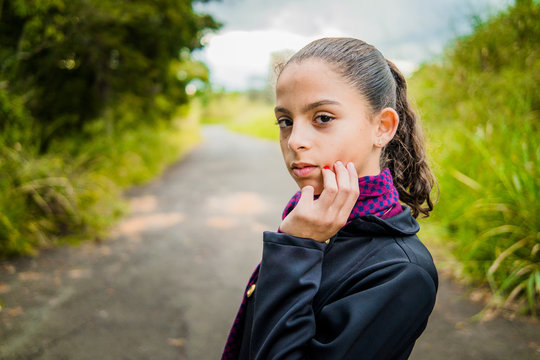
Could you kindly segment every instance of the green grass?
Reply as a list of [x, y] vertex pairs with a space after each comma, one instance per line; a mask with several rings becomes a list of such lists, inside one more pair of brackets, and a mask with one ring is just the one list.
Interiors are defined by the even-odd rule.
[[253, 99], [243, 93], [221, 93], [217, 94], [208, 95], [204, 98], [199, 99], [199, 102], [195, 106], [201, 107], [201, 123], [206, 124], [223, 124], [231, 130], [266, 139], [279, 140], [279, 129], [276, 122], [272, 105], [265, 101], [260, 99]]
[[59, 140], [53, 145], [51, 150], [45, 154], [38, 155], [35, 148], [31, 146], [24, 147], [19, 142], [12, 147], [0, 146], [0, 171], [3, 175], [0, 179], [0, 256], [11, 256], [25, 254], [35, 254], [40, 248], [53, 246], [62, 243], [73, 243], [85, 239], [95, 239], [105, 236], [108, 228], [118, 220], [128, 210], [122, 198], [122, 191], [129, 186], [145, 182], [160, 174], [166, 166], [177, 160], [199, 140], [198, 123], [198, 114], [191, 112], [189, 117], [185, 110], [179, 112], [173, 121], [160, 122], [149, 125], [141, 124], [126, 130], [109, 133], [103, 130], [107, 119], [97, 119], [89, 127], [84, 136]]
[[446, 235], [454, 255], [461, 263], [464, 276], [478, 287], [488, 283], [493, 295], [490, 306], [501, 308], [510, 306], [536, 316], [540, 302], [540, 186], [538, 173], [540, 154], [539, 136], [540, 104], [540, 24], [537, 20], [540, 15], [539, 2], [521, 1], [504, 12], [477, 26], [473, 34], [459, 39], [448, 47], [441, 62], [426, 64], [410, 79], [411, 90], [421, 111], [430, 142], [430, 149], [440, 186], [441, 199], [434, 212], [434, 219]]

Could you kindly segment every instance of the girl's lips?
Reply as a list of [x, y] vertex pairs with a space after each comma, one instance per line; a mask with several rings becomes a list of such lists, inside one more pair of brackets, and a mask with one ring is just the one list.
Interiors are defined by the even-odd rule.
[[293, 173], [298, 177], [304, 177], [311, 173], [316, 167], [314, 166], [305, 166], [300, 168], [293, 168]]

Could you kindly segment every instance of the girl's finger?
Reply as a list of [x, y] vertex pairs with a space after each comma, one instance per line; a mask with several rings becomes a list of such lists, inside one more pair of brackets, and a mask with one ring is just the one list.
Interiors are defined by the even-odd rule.
[[309, 209], [312, 207], [314, 199], [314, 190], [313, 186], [309, 185], [305, 185], [301, 190], [301, 196], [296, 207], [302, 209], [307, 208], [305, 209]]
[[338, 192], [336, 197], [334, 201], [334, 204], [337, 209], [341, 209], [347, 202], [351, 195], [352, 189], [350, 179], [349, 171], [342, 162], [338, 161], [334, 167], [336, 172], [336, 176], [338, 188]]
[[335, 173], [327, 167], [322, 170], [323, 180], [323, 189], [318, 200], [318, 202], [322, 207], [327, 209], [332, 205], [334, 201], [338, 191], [338, 187]]
[[355, 166], [354, 163], [350, 162], [347, 165], [347, 169], [349, 174], [352, 191], [353, 202], [356, 203], [357, 200], [360, 192], [359, 189], [359, 180], [357, 171]]
[[344, 204], [341, 208], [340, 215], [338, 216], [342, 216], [348, 217], [357, 200], [358, 200], [359, 192], [358, 174], [356, 170], [355, 165], [351, 162], [349, 162], [346, 167], [350, 182], [350, 187]]
[[358, 174], [355, 166], [354, 163], [350, 162], [347, 165], [347, 169], [349, 173], [351, 185], [352, 184], [354, 188], [356, 184], [357, 186], [358, 184]]
[[350, 178], [349, 171], [341, 161], [337, 161], [334, 167], [334, 168], [336, 172], [337, 183], [338, 185], [338, 189], [345, 188], [349, 188], [351, 183]]

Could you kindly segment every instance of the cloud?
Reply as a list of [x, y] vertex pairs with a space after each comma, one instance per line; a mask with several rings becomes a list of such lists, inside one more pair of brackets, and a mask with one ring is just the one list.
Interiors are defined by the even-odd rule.
[[[284, 50], [290, 50], [297, 51], [311, 41], [323, 36], [322, 34], [307, 36], [285, 31], [275, 30], [236, 31], [225, 31], [225, 32], [211, 36], [204, 52], [195, 55], [210, 67], [212, 82], [225, 87], [229, 90], [241, 90], [253, 87], [263, 87], [267, 82], [270, 69], [270, 57], [271, 53]], [[342, 36], [343, 34], [337, 30], [327, 29], [323, 35], [328, 36]]]
[[406, 1], [392, 0], [272, 0], [222, 0], [195, 5], [196, 11], [209, 13], [224, 24], [222, 31], [210, 38], [207, 47], [196, 55], [210, 66], [212, 82], [231, 90], [242, 90], [247, 88], [264, 86], [268, 73], [271, 52], [287, 49], [297, 50], [314, 39], [327, 36], [347, 36], [359, 38], [376, 46], [385, 56], [393, 61], [406, 73], [413, 71], [419, 64], [439, 54], [450, 39], [470, 31], [470, 20], [472, 14], [493, 12], [507, 6], [511, 0], [410, 0]]

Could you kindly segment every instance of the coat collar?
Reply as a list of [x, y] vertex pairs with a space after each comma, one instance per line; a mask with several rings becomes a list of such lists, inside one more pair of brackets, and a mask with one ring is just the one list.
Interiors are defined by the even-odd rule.
[[385, 220], [373, 215], [366, 215], [354, 219], [341, 229], [338, 234], [344, 237], [349, 237], [356, 236], [360, 233], [367, 235], [381, 235], [404, 236], [408, 236], [416, 234], [419, 230], [419, 225], [415, 218], [411, 214], [410, 208], [402, 204], [402, 212]]

